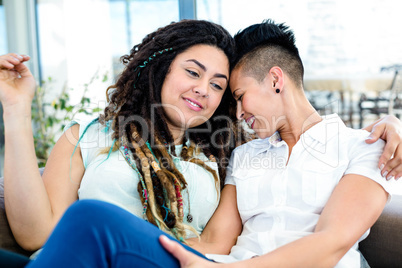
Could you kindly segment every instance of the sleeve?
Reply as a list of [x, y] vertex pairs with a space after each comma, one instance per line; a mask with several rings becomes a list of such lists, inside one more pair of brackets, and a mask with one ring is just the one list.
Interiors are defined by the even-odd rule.
[[97, 122], [98, 118], [94, 118], [96, 119], [89, 120], [83, 121], [85, 120], [73, 120], [68, 123], [65, 127], [63, 131], [64, 132], [73, 126], [73, 125], [78, 124], [79, 126], [79, 139], [75, 147], [79, 146], [77, 145], [79, 144], [81, 149], [81, 153], [85, 169], [87, 167], [89, 150], [86, 149], [91, 148], [91, 147], [87, 145], [91, 142], [88, 141], [88, 135], [85, 135], [89, 127], [93, 124]]
[[235, 151], [233, 151], [230, 158], [229, 163], [226, 169], [226, 172], [225, 185], [229, 184], [231, 185], [235, 185], [236, 187], [235, 179], [233, 175], [233, 171], [234, 159], [236, 156], [236, 155]]
[[392, 189], [395, 185], [395, 180], [388, 181], [382, 177], [380, 169], [378, 167], [378, 162], [381, 155], [383, 151], [385, 143], [383, 140], [379, 140], [373, 144], [366, 144], [364, 140], [367, 135], [365, 134], [351, 140], [349, 152], [350, 161], [348, 166], [344, 174], [356, 174], [364, 176], [380, 184], [389, 195], [388, 200], [389, 203], [392, 193]]

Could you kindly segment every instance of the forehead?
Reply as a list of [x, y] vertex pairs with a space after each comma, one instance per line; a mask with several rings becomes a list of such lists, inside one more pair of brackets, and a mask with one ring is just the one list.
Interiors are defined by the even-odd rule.
[[232, 93], [237, 89], [241, 87], [247, 82], [246, 76], [244, 76], [242, 71], [241, 68], [237, 68], [233, 70], [230, 75], [230, 88], [232, 92]]
[[227, 57], [223, 51], [219, 48], [211, 45], [200, 44], [196, 45], [190, 47], [181, 53], [176, 56], [175, 61], [185, 60], [190, 59], [196, 59], [201, 62], [205, 65], [218, 65], [225, 66], [222, 68], [227, 68], [227, 72], [229, 72], [229, 61]]

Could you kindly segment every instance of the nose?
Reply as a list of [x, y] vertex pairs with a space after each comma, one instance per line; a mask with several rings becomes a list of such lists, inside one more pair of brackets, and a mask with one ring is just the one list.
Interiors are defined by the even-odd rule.
[[199, 84], [193, 88], [193, 92], [198, 95], [200, 95], [202, 97], [208, 98], [209, 96], [208, 92], [208, 88], [209, 84], [205, 85], [205, 83], [200, 84], [202, 83]]
[[237, 103], [236, 111], [236, 115], [237, 119], [241, 120], [242, 119], [244, 118], [244, 113], [241, 103]]

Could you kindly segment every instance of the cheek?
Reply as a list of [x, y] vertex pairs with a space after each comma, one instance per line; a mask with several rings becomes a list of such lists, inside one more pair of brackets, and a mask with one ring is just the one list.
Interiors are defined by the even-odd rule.
[[161, 94], [163, 97], [164, 95], [166, 99], [170, 97], [178, 91], [180, 90], [180, 88], [177, 84], [177, 81], [180, 81], [180, 77], [179, 80], [175, 79], [172, 79], [171, 76], [167, 76], [165, 80], [163, 84], [162, 83]]
[[217, 109], [221, 102], [223, 97], [223, 94], [217, 94], [213, 96], [210, 96], [214, 98], [212, 99], [211, 97], [210, 104], [210, 108], [214, 110], [215, 111]]
[[242, 104], [243, 109], [246, 111], [248, 111], [253, 108], [253, 104], [251, 100], [251, 98], [249, 98], [243, 97]]

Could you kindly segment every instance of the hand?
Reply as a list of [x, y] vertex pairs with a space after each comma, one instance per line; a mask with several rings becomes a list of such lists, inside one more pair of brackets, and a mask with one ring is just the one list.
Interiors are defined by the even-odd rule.
[[14, 53], [10, 53], [5, 55], [0, 56], [0, 100], [3, 105], [4, 110], [8, 107], [13, 106], [17, 104], [24, 104], [24, 101], [28, 101], [30, 106], [30, 104], [34, 96], [35, 89], [36, 85], [35, 80], [28, 68], [22, 62], [28, 61], [31, 57], [24, 55], [19, 55]]
[[366, 143], [370, 144], [375, 142], [380, 138], [386, 141], [383, 153], [380, 158], [378, 166], [381, 170], [381, 174], [388, 180], [393, 178], [398, 179], [402, 176], [402, 124], [400, 120], [394, 116], [388, 115], [383, 118], [365, 129], [369, 131], [371, 127], [371, 132], [369, 136], [366, 140]]
[[206, 260], [198, 256], [187, 250], [178, 243], [177, 242], [170, 239], [163, 235], [162, 234], [159, 238], [161, 245], [179, 261], [181, 267], [191, 267], [195, 268], [200, 267], [200, 268], [209, 267], [214, 267], [219, 266], [219, 264]]

